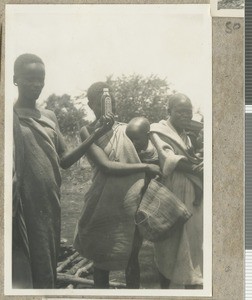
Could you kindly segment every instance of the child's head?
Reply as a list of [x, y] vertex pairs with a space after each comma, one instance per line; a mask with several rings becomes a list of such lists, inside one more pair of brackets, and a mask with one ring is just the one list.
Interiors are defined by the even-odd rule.
[[128, 124], [126, 129], [126, 133], [134, 145], [138, 153], [142, 150], [146, 150], [146, 149], [148, 145], [149, 138], [150, 124], [148, 120], [144, 117], [136, 117], [131, 120]]

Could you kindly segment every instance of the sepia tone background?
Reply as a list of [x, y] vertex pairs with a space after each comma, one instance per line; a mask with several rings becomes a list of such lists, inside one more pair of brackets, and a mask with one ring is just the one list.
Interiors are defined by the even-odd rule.
[[[243, 232], [244, 186], [244, 109], [243, 86], [243, 22], [243, 18], [213, 18], [213, 145], [213, 271], [213, 297], [203, 299], [243, 299], [243, 268], [244, 236]], [[208, 1], [110, 1], [38, 1], [24, 1], [1, 1], [1, 73], [0, 130], [1, 150], [0, 186], [3, 187], [4, 162], [4, 24], [4, 4], [39, 4], [100, 3], [167, 3], [171, 4], [202, 3], [208, 3]], [[4, 190], [0, 189], [1, 204], [0, 217], [0, 247], [1, 251], [0, 268], [0, 274], [4, 274], [3, 240], [4, 204]], [[42, 297], [22, 296], [3, 296], [4, 279], [1, 275], [0, 299], [42, 299]], [[194, 297], [170, 297], [174, 299], [201, 299]]]

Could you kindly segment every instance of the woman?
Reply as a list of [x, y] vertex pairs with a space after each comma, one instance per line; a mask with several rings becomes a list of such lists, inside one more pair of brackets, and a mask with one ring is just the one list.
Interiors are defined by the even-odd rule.
[[[150, 164], [142, 164], [132, 143], [125, 133], [126, 125], [116, 122], [111, 130], [90, 147], [88, 154], [89, 159], [94, 166], [94, 175], [92, 184], [86, 195], [83, 210], [77, 226], [74, 246], [85, 257], [94, 260], [94, 280], [95, 288], [109, 288], [109, 271], [126, 269], [132, 249], [133, 243], [133, 238], [135, 229], [134, 216], [139, 203], [144, 182], [145, 172], [152, 176], [160, 175], [160, 170], [158, 166]], [[88, 138], [98, 124], [101, 116], [101, 98], [104, 88], [109, 88], [105, 83], [97, 82], [90, 87], [87, 94], [88, 100], [88, 104], [97, 118], [91, 126], [82, 128], [81, 133], [82, 140]], [[131, 274], [126, 271], [126, 286], [131, 289]], [[112, 104], [115, 105], [113, 97], [112, 98]]]
[[45, 68], [43, 61], [37, 56], [32, 54], [22, 54], [15, 60], [13, 81], [18, 90], [18, 99], [14, 106], [14, 153], [13, 178], [13, 288], [55, 288], [57, 259], [60, 240], [61, 219], [60, 214], [60, 188], [61, 182], [60, 167], [67, 168], [83, 156], [90, 145], [107, 130], [112, 126], [109, 124], [95, 130], [88, 139], [74, 150], [69, 153], [59, 129], [56, 117], [52, 111], [39, 109], [36, 106], [36, 102], [44, 86]]
[[183, 227], [177, 228], [175, 232], [166, 240], [155, 243], [155, 258], [160, 274], [161, 288], [169, 288], [171, 282], [176, 284], [185, 286], [185, 288], [202, 288], [203, 280], [202, 278], [203, 270], [202, 266], [203, 262], [202, 243], [203, 239], [202, 196], [202, 180], [203, 164], [201, 160], [193, 154], [192, 144], [185, 131], [189, 124], [192, 118], [192, 105], [190, 99], [186, 96], [182, 94], [176, 94], [170, 97], [168, 113], [169, 117], [167, 121], [163, 120], [158, 123], [151, 125], [151, 139], [158, 152], [160, 164], [163, 174], [163, 182], [177, 197], [184, 202], [188, 209], [194, 214]]

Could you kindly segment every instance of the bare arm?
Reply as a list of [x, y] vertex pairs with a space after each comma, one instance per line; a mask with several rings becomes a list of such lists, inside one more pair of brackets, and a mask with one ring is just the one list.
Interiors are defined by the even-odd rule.
[[63, 169], [67, 169], [68, 168], [80, 159], [87, 151], [91, 144], [105, 132], [107, 128], [101, 127], [96, 129], [89, 137], [73, 150], [71, 151], [68, 150], [63, 136], [60, 131], [58, 124], [57, 119], [54, 113], [50, 111], [47, 111], [44, 113], [56, 123], [59, 144], [58, 151], [59, 156], [60, 160], [60, 165]]
[[74, 149], [75, 150], [69, 151], [64, 151], [60, 156], [60, 165], [63, 169], [67, 169], [68, 168], [80, 159], [87, 151], [90, 146], [97, 138], [97, 132], [93, 132], [89, 137], [88, 139], [87, 139]]
[[102, 123], [100, 123], [100, 127], [97, 127], [87, 138], [82, 140], [82, 142], [78, 147], [71, 151], [66, 152], [63, 152], [60, 163], [61, 167], [66, 169], [67, 168], [80, 159], [87, 151], [94, 141], [100, 137], [112, 128], [114, 121], [113, 117], [104, 118], [104, 119]]
[[[101, 171], [108, 174], [119, 175], [127, 175], [134, 174], [140, 172], [146, 172], [151, 175], [155, 176], [156, 175], [161, 175], [160, 169], [157, 165], [138, 163], [132, 164], [110, 161], [104, 151], [98, 146], [94, 144], [92, 144], [89, 149], [88, 152], [89, 156], [94, 163], [95, 161], [95, 163]], [[82, 141], [83, 140], [88, 139], [90, 135], [89, 134], [89, 133], [85, 127], [83, 127], [80, 133]]]

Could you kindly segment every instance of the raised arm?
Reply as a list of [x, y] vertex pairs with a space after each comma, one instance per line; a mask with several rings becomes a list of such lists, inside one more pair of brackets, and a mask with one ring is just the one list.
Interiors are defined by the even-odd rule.
[[156, 133], [152, 133], [151, 135], [151, 139], [153, 143], [156, 147], [158, 152], [160, 163], [164, 176], [168, 176], [175, 170], [183, 172], [192, 173], [190, 174], [198, 175], [201, 171], [202, 173], [202, 168], [203, 164], [194, 164], [188, 160], [186, 156], [182, 155], [176, 154], [172, 146], [167, 143]]
[[[140, 172], [145, 172], [153, 176], [157, 175], [161, 175], [161, 172], [159, 167], [153, 164], [149, 164], [137, 163], [133, 164], [125, 163], [110, 161], [104, 151], [98, 146], [94, 144], [92, 144], [88, 150], [87, 152], [88, 152], [90, 158], [98, 167], [101, 171], [108, 174], [117, 175], [128, 175]], [[80, 132], [81, 138], [83, 141], [89, 138], [91, 136], [90, 135], [86, 127], [83, 127]]]
[[68, 150], [63, 136], [60, 131], [58, 124], [57, 119], [55, 115], [52, 111], [47, 110], [43, 112], [45, 113], [44, 114], [55, 122], [58, 138], [58, 148], [57, 150], [59, 155], [60, 161], [60, 165], [63, 169], [67, 169], [68, 168], [76, 162], [85, 154], [92, 143], [109, 129], [109, 124], [107, 127], [105, 126], [98, 128], [84, 141], [78, 146], [74, 149], [70, 151]]
[[[63, 169], [67, 169], [68, 168], [80, 159], [87, 151], [90, 146], [97, 138], [97, 132], [95, 131], [90, 135], [88, 139], [87, 139], [74, 149], [71, 151], [65, 150], [60, 156], [60, 165]], [[63, 138], [61, 134], [59, 138], [61, 139]], [[62, 140], [61, 144], [63, 142]]]

